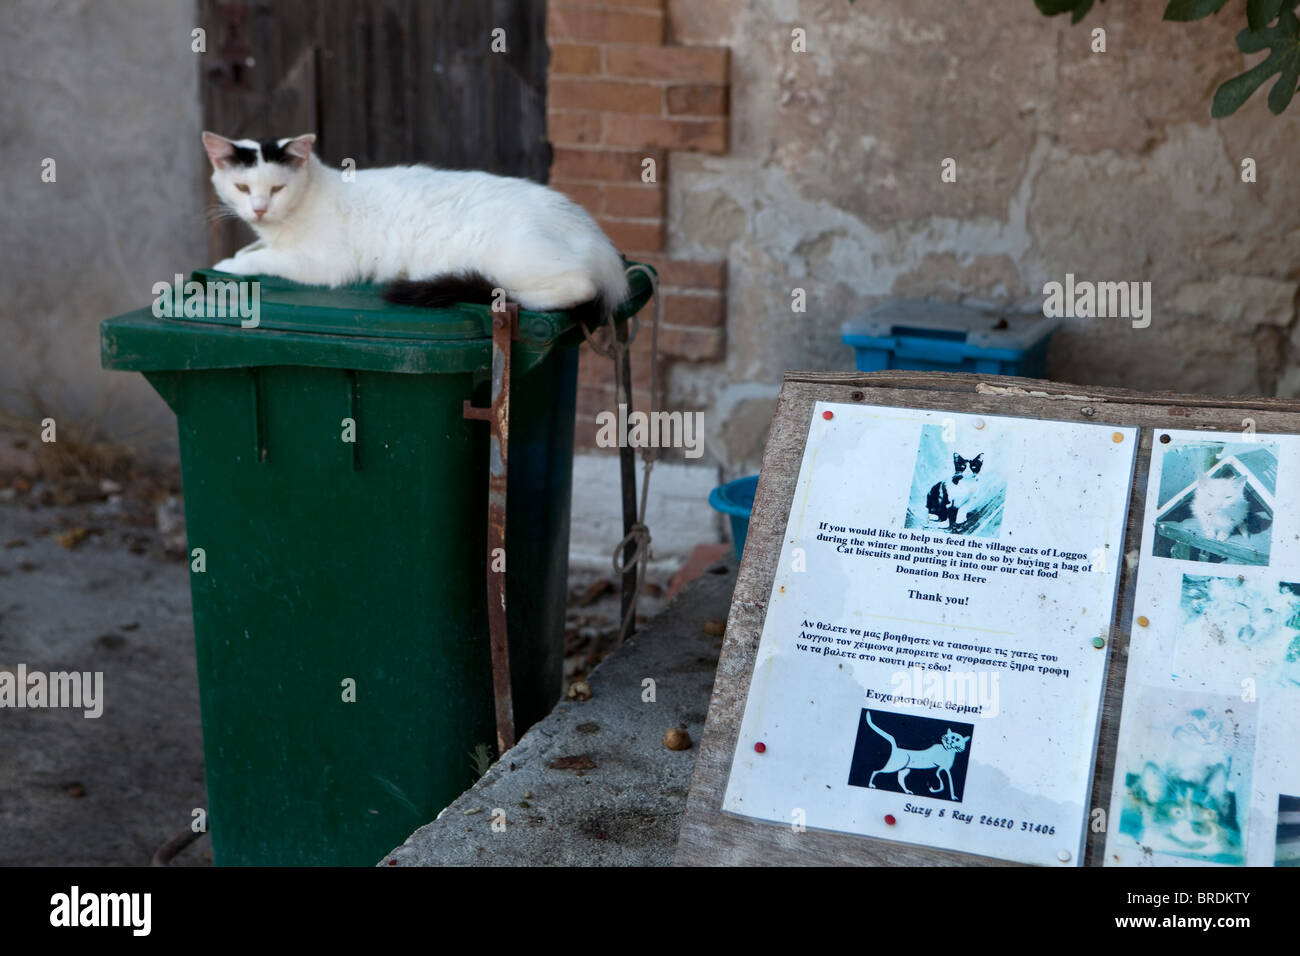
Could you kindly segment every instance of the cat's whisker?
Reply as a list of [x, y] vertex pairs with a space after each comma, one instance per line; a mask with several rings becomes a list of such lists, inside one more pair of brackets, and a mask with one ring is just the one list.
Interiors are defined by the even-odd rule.
[[223, 204], [215, 204], [206, 208], [205, 213], [205, 217], [209, 223], [219, 221], [225, 219], [239, 218], [238, 213], [229, 207]]

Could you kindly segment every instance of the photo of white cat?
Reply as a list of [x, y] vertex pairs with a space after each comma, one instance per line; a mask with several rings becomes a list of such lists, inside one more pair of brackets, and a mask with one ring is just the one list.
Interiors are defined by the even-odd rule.
[[259, 239], [215, 265], [216, 270], [241, 275], [273, 275], [306, 284], [336, 287], [360, 282], [387, 283], [386, 298], [396, 303], [439, 309], [460, 302], [491, 303], [497, 288], [526, 310], [545, 311], [584, 307], [598, 319], [628, 296], [623, 259], [589, 214], [563, 194], [532, 181], [473, 171], [445, 170], [419, 165], [343, 171], [326, 167], [313, 153], [314, 134], [262, 141], [234, 140], [206, 131], [201, 138], [213, 169], [211, 180], [226, 214], [239, 217], [253, 229]]
[[1201, 562], [1267, 566], [1269, 559], [1278, 463], [1276, 446], [1257, 441], [1233, 443], [1213, 442], [1176, 442], [1162, 446], [1160, 496], [1153, 547], [1153, 556]]

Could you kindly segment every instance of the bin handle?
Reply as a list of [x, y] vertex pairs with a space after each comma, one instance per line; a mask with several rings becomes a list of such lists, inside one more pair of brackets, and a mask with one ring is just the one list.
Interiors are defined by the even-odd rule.
[[[517, 335], [519, 305], [509, 301], [500, 312], [494, 309], [492, 316], [492, 369], [491, 404], [489, 408], [476, 408], [468, 399], [463, 402], [463, 415], [466, 419], [488, 421], [490, 428], [489, 477], [486, 575], [492, 668], [498, 750], [501, 756], [516, 743], [513, 711], [506, 611], [505, 561], [511, 342]], [[502, 558], [500, 570], [496, 570], [498, 555]]]

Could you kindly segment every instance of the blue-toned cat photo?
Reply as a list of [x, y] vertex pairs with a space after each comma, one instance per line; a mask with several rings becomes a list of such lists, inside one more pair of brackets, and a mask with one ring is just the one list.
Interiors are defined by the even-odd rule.
[[1206, 698], [1180, 713], [1178, 701], [1195, 702], [1200, 694], [1172, 694], [1157, 704], [1156, 690], [1144, 695], [1139, 711], [1145, 720], [1130, 748], [1119, 831], [1142, 850], [1220, 864], [1244, 865], [1248, 806], [1237, 794], [1249, 794], [1254, 743], [1253, 716], [1238, 700]]
[[923, 425], [905, 524], [906, 528], [980, 537], [997, 537], [1000, 532], [1006, 486], [998, 466], [996, 446], [989, 441], [989, 436], [971, 437], [972, 430], [940, 425]]
[[1257, 441], [1227, 442], [1196, 442], [1176, 441], [1162, 451], [1158, 508], [1152, 554], [1156, 557], [1199, 562], [1246, 565], [1268, 565], [1270, 557], [1274, 504], [1279, 487], [1277, 445]]

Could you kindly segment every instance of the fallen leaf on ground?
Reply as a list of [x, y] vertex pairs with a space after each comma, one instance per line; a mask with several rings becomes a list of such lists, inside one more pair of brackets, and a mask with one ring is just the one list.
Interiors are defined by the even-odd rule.
[[546, 765], [551, 769], [562, 770], [580, 770], [595, 769], [597, 765], [586, 755], [577, 755], [563, 756], [551, 761]]
[[89, 534], [89, 530], [83, 527], [73, 527], [61, 532], [57, 532], [53, 536], [57, 543], [66, 549], [72, 550], [79, 546], [82, 542]]

